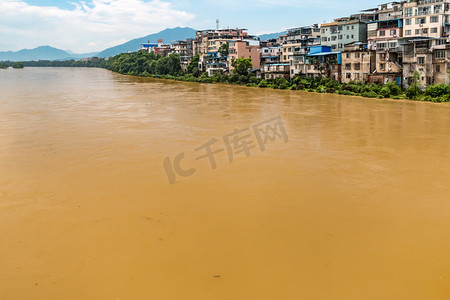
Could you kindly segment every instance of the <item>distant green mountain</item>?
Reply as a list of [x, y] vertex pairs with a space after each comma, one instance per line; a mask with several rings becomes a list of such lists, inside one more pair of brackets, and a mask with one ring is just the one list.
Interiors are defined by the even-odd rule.
[[283, 35], [287, 33], [285, 32], [278, 32], [280, 33], [276, 33], [264, 34], [259, 36], [262, 41], [265, 41], [271, 39], [276, 39], [281, 35]]
[[164, 42], [169, 44], [174, 41], [181, 40], [185, 40], [188, 38], [194, 38], [196, 30], [188, 27], [182, 28], [178, 27], [171, 29], [166, 29], [158, 33], [153, 34], [143, 37], [134, 39], [127, 42], [123, 44], [113, 47], [107, 49], [97, 54], [98, 57], [109, 57], [117, 55], [121, 53], [133, 52], [139, 50], [142, 43], [146, 43], [149, 41], [156, 44], [158, 39], [163, 39]]
[[57, 60], [78, 59], [95, 56], [97, 53], [77, 54], [69, 53], [66, 51], [55, 48], [48, 46], [42, 46], [32, 49], [25, 49], [15, 52], [10, 51], [4, 52], [0, 52], [0, 61], [22, 61], [45, 60]]

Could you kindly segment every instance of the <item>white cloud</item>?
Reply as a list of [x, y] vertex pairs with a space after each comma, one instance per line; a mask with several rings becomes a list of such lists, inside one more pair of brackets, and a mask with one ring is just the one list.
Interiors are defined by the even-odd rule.
[[46, 7], [30, 5], [20, 0], [0, 0], [0, 34], [2, 38], [0, 42], [0, 50], [18, 50], [24, 48], [32, 48], [42, 45], [49, 45], [63, 49], [69, 49], [77, 53], [99, 51], [105, 48], [119, 44], [130, 39], [157, 32], [168, 27], [185, 26], [187, 22], [193, 19], [195, 15], [182, 11], [176, 10], [171, 3], [160, 0], [145, 1], [141, 0], [93, 0], [89, 2], [73, 3], [74, 9], [61, 9], [57, 7]]

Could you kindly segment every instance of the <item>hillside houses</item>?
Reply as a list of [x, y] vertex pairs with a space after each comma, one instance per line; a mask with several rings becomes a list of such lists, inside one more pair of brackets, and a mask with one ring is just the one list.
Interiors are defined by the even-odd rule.
[[[331, 22], [287, 29], [286, 33], [277, 39], [262, 42], [259, 37], [248, 35], [246, 28], [198, 30], [194, 39], [172, 43], [169, 47], [160, 41], [156, 44], [143, 44], [144, 51], [153, 51], [162, 55], [179, 54], [184, 70], [192, 57], [199, 55], [199, 70], [210, 75], [232, 72], [232, 60], [242, 58], [250, 58], [253, 64], [252, 73], [267, 80], [283, 77], [292, 78], [296, 76], [315, 77], [322, 76], [343, 82], [358, 81], [384, 84], [391, 82], [408, 87], [415, 72], [420, 73], [420, 82], [424, 86], [441, 83], [449, 83], [450, 59], [450, 0], [419, 0], [415, 1], [398, 1], [383, 3], [374, 8], [369, 8], [347, 17], [336, 18]], [[220, 51], [225, 43], [229, 51]]]

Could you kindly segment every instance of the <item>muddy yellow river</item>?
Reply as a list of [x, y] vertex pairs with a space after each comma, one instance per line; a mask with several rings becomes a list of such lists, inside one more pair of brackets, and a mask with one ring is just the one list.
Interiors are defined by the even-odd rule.
[[356, 299], [450, 299], [450, 105], [366, 99], [333, 95], [190, 83], [128, 77], [100, 69], [26, 68], [0, 71], [0, 299]]

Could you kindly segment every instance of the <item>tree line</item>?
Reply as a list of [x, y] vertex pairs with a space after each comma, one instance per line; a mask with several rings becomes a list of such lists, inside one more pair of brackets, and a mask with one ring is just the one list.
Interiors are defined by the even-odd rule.
[[[220, 83], [244, 85], [251, 87], [296, 90], [302, 90], [310, 92], [327, 93], [374, 98], [409, 99], [421, 101], [450, 102], [450, 85], [440, 84], [428, 87], [424, 90], [420, 85], [418, 71], [414, 75], [410, 88], [404, 89], [392, 82], [385, 85], [357, 82], [343, 83], [325, 77], [307, 78], [299, 75], [293, 78], [279, 78], [268, 80], [258, 77], [251, 71], [252, 67], [251, 58], [240, 58], [232, 61], [233, 70], [231, 74], [217, 74], [213, 76], [209, 76], [198, 68], [200, 56], [195, 56], [188, 65], [185, 72], [181, 67], [179, 55], [173, 54], [165, 57], [152, 53], [138, 51], [138, 52], [120, 54], [108, 59], [103, 59], [56, 61], [43, 61], [23, 62], [23, 66], [44, 67], [93, 67], [104, 68], [121, 74], [205, 83]], [[0, 63], [0, 68], [11, 66], [13, 63]], [[223, 51], [228, 50], [224, 47]]]

